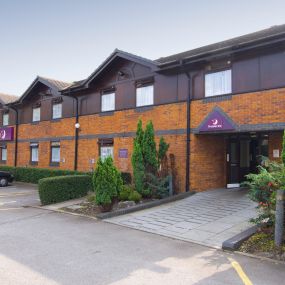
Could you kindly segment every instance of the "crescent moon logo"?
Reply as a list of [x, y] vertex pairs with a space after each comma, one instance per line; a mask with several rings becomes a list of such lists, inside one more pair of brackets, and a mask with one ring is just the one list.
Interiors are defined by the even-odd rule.
[[0, 134], [1, 138], [1, 139], [5, 139], [6, 135], [6, 131], [5, 130], [1, 130]]
[[213, 125], [217, 125], [218, 124], [218, 120], [217, 119], [213, 119], [212, 121]]

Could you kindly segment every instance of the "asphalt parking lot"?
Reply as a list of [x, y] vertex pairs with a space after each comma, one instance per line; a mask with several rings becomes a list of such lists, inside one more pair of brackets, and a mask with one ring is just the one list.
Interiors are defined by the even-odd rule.
[[0, 211], [3, 210], [13, 209], [18, 208], [29, 206], [39, 206], [40, 204], [40, 199], [39, 201], [37, 186], [32, 184], [25, 183], [21, 183], [15, 182], [17, 183], [13, 183], [6, 187], [0, 187]]

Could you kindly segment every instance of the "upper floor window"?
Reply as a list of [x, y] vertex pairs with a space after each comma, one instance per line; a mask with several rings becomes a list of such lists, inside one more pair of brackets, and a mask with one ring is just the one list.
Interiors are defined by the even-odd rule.
[[52, 112], [52, 119], [57, 119], [62, 117], [62, 103], [55, 103], [54, 105], [53, 103]]
[[232, 82], [231, 69], [217, 72], [210, 73], [205, 75], [205, 97], [207, 97], [219, 95], [228, 94], [232, 92]]
[[154, 104], [154, 98], [153, 85], [146, 85], [148, 86], [137, 87], [136, 90], [136, 106], [138, 107], [152, 105]]
[[9, 125], [9, 113], [4, 113], [3, 116], [3, 126], [5, 126]]
[[107, 111], [111, 111], [115, 110], [115, 93], [108, 93], [110, 94], [105, 94], [101, 95], [101, 111], [103, 112]]
[[40, 107], [36, 107], [34, 108], [33, 109], [33, 116], [32, 121], [35, 122], [40, 121], [40, 111], [41, 111]]

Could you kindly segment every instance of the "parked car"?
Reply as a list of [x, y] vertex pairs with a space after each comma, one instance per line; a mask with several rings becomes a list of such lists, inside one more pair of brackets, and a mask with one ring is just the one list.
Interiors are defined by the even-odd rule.
[[0, 186], [3, 187], [8, 185], [8, 183], [12, 183], [14, 179], [14, 176], [9, 172], [4, 171], [0, 171]]

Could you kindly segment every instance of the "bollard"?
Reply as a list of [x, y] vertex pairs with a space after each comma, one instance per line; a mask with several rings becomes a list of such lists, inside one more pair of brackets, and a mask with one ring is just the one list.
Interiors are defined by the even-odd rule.
[[283, 236], [284, 226], [284, 195], [285, 191], [283, 190], [277, 190], [276, 197], [276, 204], [275, 223], [275, 245], [279, 247], [282, 245]]

